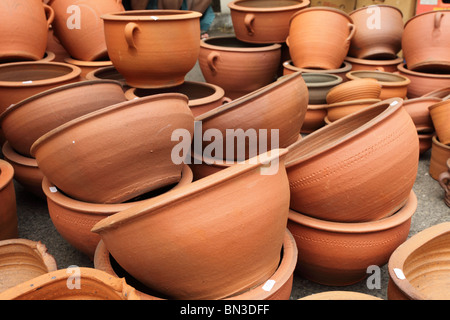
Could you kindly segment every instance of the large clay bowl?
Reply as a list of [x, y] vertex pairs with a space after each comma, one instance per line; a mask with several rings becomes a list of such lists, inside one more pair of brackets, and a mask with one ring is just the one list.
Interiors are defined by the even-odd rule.
[[43, 135], [53, 129], [71, 120], [88, 113], [111, 105], [126, 101], [126, 99], [120, 83], [110, 80], [97, 80], [95, 81], [83, 81], [60, 86], [42, 92], [25, 99], [7, 108], [0, 116], [0, 124], [6, 139], [17, 152], [27, 157], [31, 157], [30, 149], [32, 144]]
[[392, 254], [389, 260], [388, 268], [389, 272], [388, 297], [389, 300], [446, 300], [450, 299], [450, 292], [448, 289], [450, 285], [450, 253], [448, 249], [450, 246], [450, 222], [444, 222], [425, 229], [414, 235], [396, 249]]
[[436, 133], [436, 134], [439, 139], [443, 144], [450, 145], [450, 101], [444, 100], [445, 101], [438, 102], [432, 105], [428, 108]]
[[428, 108], [432, 105], [442, 101], [442, 99], [434, 97], [420, 97], [418, 98], [408, 99], [404, 101], [404, 107], [410, 115], [412, 119], [418, 130], [434, 130], [434, 126]]
[[187, 96], [175, 93], [168, 93], [127, 101], [103, 108], [72, 120], [50, 131], [38, 139], [31, 147], [31, 153], [44, 175], [66, 194], [78, 200], [93, 203], [118, 203], [126, 201], [148, 192], [179, 181], [181, 177], [182, 164], [177, 164], [172, 161], [172, 149], [179, 143], [171, 139], [174, 130], [182, 130], [192, 137], [194, 128], [193, 116], [188, 106]]
[[289, 147], [286, 165], [290, 182], [291, 196], [291, 209], [319, 219], [341, 222], [361, 222], [377, 220], [391, 215], [402, 207], [407, 200], [416, 178], [419, 155], [419, 142], [416, 128], [410, 116], [402, 106], [402, 99], [397, 98], [380, 102], [336, 121], [314, 132]]
[[329, 91], [327, 95], [326, 100], [327, 104], [331, 104], [348, 101], [352, 101], [364, 99], [379, 99], [381, 91], [381, 86], [376, 79], [365, 78], [361, 78], [345, 82], [336, 86]]
[[242, 293], [269, 280], [278, 267], [289, 211], [289, 188], [284, 163], [285, 150], [278, 149], [194, 182], [189, 185], [167, 193], [104, 219], [95, 225], [92, 231], [99, 234], [113, 257], [131, 275], [148, 287], [174, 299], [221, 299]]
[[306, 73], [302, 75], [308, 88], [309, 100], [309, 105], [315, 105], [326, 104], [327, 102], [326, 98], [331, 89], [337, 86], [343, 82], [342, 78], [338, 76], [333, 74], [317, 73]]
[[352, 70], [352, 65], [348, 62], [344, 61], [340, 67], [336, 69], [322, 70], [324, 69], [317, 69], [299, 68], [294, 65], [292, 60], [288, 60], [284, 62], [283, 63], [283, 75], [285, 75], [296, 72], [309, 73], [320, 73], [333, 74], [338, 76], [342, 78], [344, 82], [348, 80], [346, 77], [346, 73], [347, 73]]
[[344, 117], [348, 115], [368, 107], [381, 101], [380, 99], [360, 99], [362, 100], [357, 100], [340, 102], [327, 105], [326, 109], [327, 111], [327, 119], [331, 122], [335, 121]]
[[7, 161], [0, 159], [0, 204], [1, 202], [0, 211], [0, 240], [10, 239], [18, 237], [18, 224], [17, 211], [16, 198], [13, 180], [14, 174], [14, 168]]
[[438, 137], [435, 135], [432, 139], [431, 155], [429, 169], [430, 176], [435, 180], [439, 180], [439, 175], [447, 170], [446, 163], [447, 159], [450, 158], [450, 145], [446, 145], [439, 141]]
[[389, 72], [397, 72], [398, 70], [397, 66], [403, 62], [403, 57], [398, 57], [393, 59], [383, 60], [361, 59], [356, 58], [348, 56], [345, 58], [345, 62], [350, 63], [352, 67], [352, 71], [363, 70], [371, 70]]
[[309, 6], [310, 0], [284, 0], [280, 1], [268, 0], [236, 0], [228, 3], [235, 34], [238, 39], [245, 42], [254, 43], [284, 43], [289, 33], [289, 21], [293, 14], [302, 9]]
[[295, 238], [298, 250], [298, 258], [296, 272], [303, 277], [317, 283], [330, 286], [347, 286], [358, 282], [367, 277], [367, 267], [375, 265], [382, 266], [388, 262], [390, 256], [395, 249], [406, 240], [410, 231], [411, 219], [417, 208], [417, 198], [412, 190], [408, 200], [400, 210], [389, 217], [375, 221], [362, 223], [340, 223], [321, 220], [291, 210], [289, 215], [288, 228]]

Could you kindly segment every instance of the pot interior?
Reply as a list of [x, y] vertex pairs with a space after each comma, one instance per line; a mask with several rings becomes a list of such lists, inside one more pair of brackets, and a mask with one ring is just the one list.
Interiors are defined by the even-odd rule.
[[106, 68], [102, 68], [98, 70], [94, 73], [94, 76], [101, 79], [112, 80], [120, 81], [124, 81], [124, 77], [113, 67], [108, 67]]
[[352, 73], [352, 75], [358, 78], [372, 78], [382, 82], [389, 82], [393, 83], [398, 82], [403, 82], [406, 80], [402, 76], [392, 73], [378, 72], [380, 71], [370, 72], [362, 71], [360, 72], [356, 72]]
[[329, 74], [325, 74], [307, 73], [303, 73], [302, 76], [304, 80], [307, 85], [316, 84], [332, 85], [334, 83], [341, 80], [341, 78], [337, 76]]
[[271, 8], [282, 7], [295, 6], [303, 2], [304, 1], [286, 0], [246, 0], [242, 1], [236, 2], [236, 5], [249, 8]]
[[70, 74], [74, 70], [68, 66], [60, 65], [47, 64], [43, 64], [36, 64], [14, 65], [5, 66], [0, 67], [0, 81], [9, 82], [22, 82], [33, 81], [46, 80], [56, 78]]
[[265, 44], [249, 43], [242, 41], [241, 41], [234, 37], [213, 37], [208, 39], [204, 40], [207, 44], [214, 46], [230, 48], [258, 48], [273, 47], [273, 44]]
[[144, 97], [149, 95], [174, 92], [183, 94], [187, 96], [189, 100], [193, 100], [205, 98], [215, 94], [216, 90], [213, 87], [196, 83], [190, 82], [184, 82], [182, 85], [174, 87], [169, 88], [153, 89], [148, 89], [136, 88], [133, 93], [138, 97]]

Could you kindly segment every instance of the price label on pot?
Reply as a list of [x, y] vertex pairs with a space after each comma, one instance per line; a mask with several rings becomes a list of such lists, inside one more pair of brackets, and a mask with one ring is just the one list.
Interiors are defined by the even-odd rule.
[[402, 270], [398, 268], [394, 268], [393, 270], [396, 275], [398, 279], [403, 280], [407, 279], [406, 278]]

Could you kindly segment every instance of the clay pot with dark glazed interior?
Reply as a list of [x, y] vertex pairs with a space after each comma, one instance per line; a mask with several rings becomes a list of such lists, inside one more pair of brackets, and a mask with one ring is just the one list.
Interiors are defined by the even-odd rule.
[[429, 111], [436, 133], [437, 137], [438, 137], [440, 142], [447, 145], [450, 145], [450, 101], [444, 100], [445, 101], [438, 102], [428, 107]]
[[303, 78], [308, 88], [309, 99], [308, 102], [311, 105], [318, 105], [327, 103], [326, 98], [330, 90], [342, 83], [344, 81], [338, 76], [333, 74], [315, 73], [303, 73]]
[[0, 240], [10, 239], [18, 237], [18, 225], [17, 210], [16, 197], [13, 180], [14, 174], [14, 168], [6, 161], [0, 158], [0, 204], [1, 202], [0, 211]]
[[296, 72], [309, 73], [323, 73], [336, 75], [340, 77], [341, 77], [344, 82], [348, 80], [346, 77], [346, 73], [352, 70], [352, 65], [349, 63], [344, 61], [340, 68], [329, 70], [315, 69], [299, 68], [295, 66], [294, 65], [292, 60], [288, 60], [284, 62], [283, 63], [283, 75], [285, 75]]
[[439, 141], [438, 137], [435, 134], [432, 139], [431, 155], [429, 167], [429, 171], [430, 175], [433, 179], [438, 180], [441, 173], [447, 171], [446, 163], [448, 158], [450, 158], [450, 145], [446, 145]]
[[397, 66], [403, 62], [403, 57], [398, 57], [393, 59], [383, 60], [361, 59], [356, 58], [348, 56], [345, 59], [346, 62], [351, 64], [352, 68], [351, 71], [364, 70], [373, 70], [387, 72], [397, 72], [398, 68]]
[[447, 171], [445, 171], [439, 175], [439, 181], [440, 185], [444, 191], [444, 201], [446, 205], [450, 207], [450, 158], [449, 158], [446, 163], [447, 167]]
[[418, 98], [408, 99], [404, 101], [403, 105], [404, 107], [410, 115], [413, 121], [416, 126], [417, 130], [434, 130], [434, 126], [432, 121], [428, 107], [443, 100], [435, 97], [420, 97]]

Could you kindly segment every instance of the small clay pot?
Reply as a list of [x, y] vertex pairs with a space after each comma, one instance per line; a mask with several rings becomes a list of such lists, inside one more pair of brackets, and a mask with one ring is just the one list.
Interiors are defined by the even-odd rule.
[[284, 62], [283, 63], [283, 75], [285, 75], [296, 72], [309, 73], [320, 73], [333, 74], [338, 76], [341, 77], [344, 82], [348, 80], [346, 77], [346, 73], [352, 70], [352, 65], [348, 62], [344, 61], [341, 66], [341, 67], [337, 69], [329, 70], [313, 69], [299, 68], [295, 66], [294, 65], [292, 60], [288, 60]]
[[428, 107], [429, 111], [436, 133], [437, 137], [438, 137], [440, 142], [447, 145], [450, 145], [450, 101], [446, 100], [444, 101], [438, 102]]
[[428, 107], [441, 101], [443, 99], [432, 97], [420, 97], [418, 98], [408, 99], [404, 101], [404, 107], [410, 115], [413, 121], [416, 126], [417, 130], [434, 130], [434, 126], [432, 121]]
[[429, 167], [429, 171], [430, 175], [433, 179], [438, 180], [441, 173], [447, 171], [446, 163], [448, 158], [450, 158], [450, 146], [445, 144], [441, 143], [436, 135], [432, 139], [431, 155]]
[[351, 64], [352, 68], [352, 71], [363, 70], [371, 70], [387, 72], [397, 72], [398, 70], [397, 66], [403, 62], [403, 57], [398, 57], [393, 59], [383, 60], [361, 59], [356, 58], [348, 56], [345, 59], [346, 62]]
[[367, 294], [358, 292], [346, 291], [326, 291], [318, 293], [309, 295], [298, 300], [327, 300], [338, 301], [342, 300], [346, 301], [369, 300], [383, 300], [383, 299]]
[[445, 192], [444, 197], [444, 201], [446, 204], [446, 205], [450, 207], [450, 158], [449, 158], [446, 163], [447, 167], [448, 170], [444, 172], [439, 175], [439, 181], [440, 185], [444, 191]]
[[7, 161], [0, 159], [0, 204], [1, 202], [0, 211], [0, 240], [10, 239], [18, 237], [18, 223], [17, 212], [16, 197], [13, 180], [14, 174], [14, 168]]
[[327, 102], [326, 98], [330, 90], [343, 82], [343, 80], [338, 76], [333, 74], [313, 73], [303, 73], [303, 78], [308, 88], [309, 98], [309, 105], [315, 105], [326, 104]]
[[327, 113], [326, 107], [326, 103], [321, 105], [308, 105], [304, 121], [301, 129], [301, 133], [308, 134], [313, 132], [319, 129], [325, 125], [324, 119]]
[[360, 99], [362, 100], [357, 100], [341, 102], [336, 103], [327, 105], [326, 109], [327, 113], [326, 119], [331, 122], [333, 122], [353, 113], [354, 113], [377, 103], [381, 101], [380, 99]]
[[65, 63], [70, 64], [77, 66], [81, 69], [80, 79], [83, 80], [87, 80], [86, 75], [91, 72], [97, 69], [104, 67], [112, 66], [112, 61], [108, 60], [84, 61], [75, 59], [70, 57], [66, 57], [64, 60]]
[[128, 91], [131, 87], [127, 85], [125, 79], [117, 70], [114, 66], [111, 66], [107, 67], [102, 67], [92, 71], [87, 74], [86, 75], [86, 80], [114, 80], [120, 82], [122, 85], [124, 92]]
[[342, 102], [359, 100], [366, 99], [379, 99], [381, 91], [381, 86], [377, 80], [368, 78], [362, 79], [362, 78], [345, 82], [336, 86], [329, 91], [327, 95], [326, 100], [327, 104], [332, 104]]

